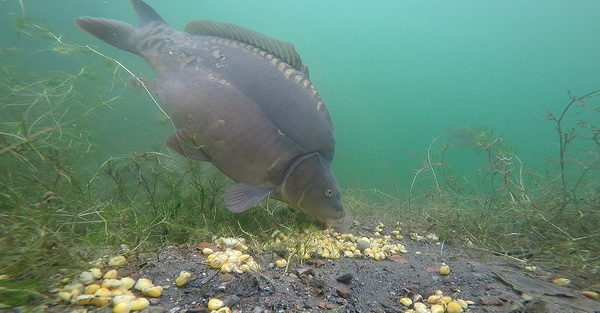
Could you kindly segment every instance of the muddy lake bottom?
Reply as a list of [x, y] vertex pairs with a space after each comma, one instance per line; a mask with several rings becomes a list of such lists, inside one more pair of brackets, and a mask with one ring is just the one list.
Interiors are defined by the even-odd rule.
[[[206, 304], [211, 297], [221, 299], [235, 312], [269, 313], [282, 312], [405, 312], [410, 309], [399, 302], [400, 298], [418, 299], [420, 295], [425, 303], [429, 296], [440, 290], [443, 295], [474, 302], [464, 312], [600, 312], [600, 302], [587, 298], [575, 289], [556, 285], [550, 282], [557, 275], [539, 268], [533, 272], [524, 269], [524, 264], [512, 259], [465, 247], [454, 247], [437, 242], [412, 240], [403, 230], [404, 238], [402, 242], [408, 252], [388, 257], [381, 261], [351, 258], [307, 260], [301, 264], [292, 261], [287, 269], [273, 266], [274, 261], [282, 257], [274, 253], [249, 252], [262, 268], [261, 272], [250, 272], [239, 274], [221, 273], [207, 264], [206, 257], [198, 248], [185, 246], [165, 248], [157, 253], [138, 255], [135, 261], [119, 270], [119, 275], [135, 278], [149, 278], [157, 285], [167, 286], [160, 297], [151, 300], [151, 306], [140, 312], [147, 313], [167, 312], [172, 313], [210, 312]], [[111, 308], [99, 308], [69, 305], [62, 303], [45, 308], [49, 312], [111, 312]], [[176, 287], [173, 282], [182, 270], [192, 273], [191, 281], [182, 287]], [[446, 276], [438, 274], [439, 267], [444, 263], [450, 266], [452, 272]], [[352, 231], [367, 234], [370, 227]]]

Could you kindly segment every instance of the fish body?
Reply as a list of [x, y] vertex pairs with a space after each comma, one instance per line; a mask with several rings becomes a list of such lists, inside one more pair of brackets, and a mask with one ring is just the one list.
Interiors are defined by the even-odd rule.
[[141, 22], [139, 27], [113, 20], [85, 17], [75, 20], [78, 26], [95, 36], [117, 47], [141, 56], [152, 66], [156, 73], [155, 91], [159, 96], [161, 107], [168, 115], [177, 130], [167, 141], [167, 146], [178, 153], [192, 159], [211, 163], [238, 184], [228, 189], [225, 194], [226, 205], [232, 212], [241, 212], [270, 197], [285, 202], [302, 210], [328, 225], [337, 224], [344, 216], [340, 191], [330, 166], [335, 151], [335, 138], [329, 111], [308, 77], [308, 71], [292, 45], [234, 25], [208, 21], [197, 21], [188, 23], [185, 34], [170, 27], [150, 6], [140, 0], [131, 0]]

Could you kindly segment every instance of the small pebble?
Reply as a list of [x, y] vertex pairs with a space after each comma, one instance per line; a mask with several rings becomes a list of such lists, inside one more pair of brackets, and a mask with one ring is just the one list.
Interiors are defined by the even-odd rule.
[[337, 281], [346, 284], [350, 284], [352, 282], [353, 276], [351, 273], [346, 273], [336, 278]]
[[239, 303], [242, 300], [236, 295], [232, 294], [230, 295], [224, 296], [222, 299], [225, 306], [230, 307], [232, 307]]

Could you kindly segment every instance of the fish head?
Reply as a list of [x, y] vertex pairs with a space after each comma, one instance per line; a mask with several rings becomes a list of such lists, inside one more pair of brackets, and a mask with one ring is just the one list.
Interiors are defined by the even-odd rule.
[[290, 165], [286, 171], [283, 182], [278, 193], [278, 197], [283, 201], [296, 207], [315, 218], [320, 222], [328, 226], [335, 227], [343, 220], [345, 214], [341, 199], [341, 192], [328, 161], [324, 160], [318, 153], [314, 153], [302, 156]]

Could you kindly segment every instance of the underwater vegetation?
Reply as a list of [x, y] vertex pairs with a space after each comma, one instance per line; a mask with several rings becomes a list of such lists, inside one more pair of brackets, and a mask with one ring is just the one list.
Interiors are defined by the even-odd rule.
[[[598, 119], [600, 89], [580, 96], [568, 92], [569, 100], [559, 114], [546, 110], [544, 117], [555, 130], [557, 140], [556, 157], [547, 160], [551, 168], [539, 173], [529, 169], [519, 157], [515, 148], [508, 144], [502, 137], [487, 129], [453, 130], [432, 140], [427, 150], [423, 167], [415, 171], [406, 205], [416, 211], [444, 238], [513, 258], [525, 264], [541, 264], [567, 273], [580, 275], [580, 284], [599, 286], [598, 274], [600, 270], [600, 231], [597, 227], [600, 221], [600, 149]], [[467, 141], [469, 148], [481, 151], [481, 166], [471, 176], [454, 172], [452, 164], [447, 162], [447, 156], [457, 143], [462, 149]]]
[[[94, 143], [94, 129], [99, 122], [96, 113], [114, 108], [129, 85], [130, 74], [116, 62], [95, 53], [93, 48], [67, 44], [36, 21], [19, 21], [17, 30], [22, 35], [31, 35], [46, 41], [48, 48], [35, 52], [39, 54], [56, 54], [74, 58], [83, 65], [75, 72], [26, 72], [15, 66], [3, 64], [0, 85], [0, 206], [0, 285], [10, 290], [33, 291], [43, 286], [46, 291], [59, 269], [71, 267], [89, 259], [90, 253], [97, 253], [100, 247], [127, 245], [133, 250], [156, 249], [167, 244], [199, 241], [220, 234], [236, 235], [251, 227], [257, 231], [274, 227], [279, 221], [283, 224], [294, 222], [297, 214], [272, 208], [273, 202], [263, 204], [265, 209], [234, 215], [224, 208], [222, 196], [226, 178], [212, 168], [157, 151], [134, 153], [129, 156], [113, 157], [98, 163], [93, 161], [103, 148]], [[42, 297], [35, 292], [36, 297], [24, 296], [21, 301], [19, 297], [9, 296], [17, 303], [5, 303], [6, 298], [0, 297], [0, 302], [10, 306]], [[91, 63], [76, 58], [84, 54], [97, 56]]]
[[[278, 202], [269, 201], [254, 209], [240, 214], [229, 213], [221, 199], [228, 179], [211, 167], [175, 156], [164, 149], [149, 149], [96, 161], [102, 147], [97, 144], [95, 128], [100, 111], [117, 109], [130, 85], [131, 73], [119, 63], [89, 47], [67, 43], [36, 20], [20, 19], [15, 21], [15, 30], [23, 36], [33, 36], [46, 45], [38, 54], [57, 54], [81, 65], [77, 70], [61, 72], [26, 72], [3, 61], [3, 57], [15, 57], [20, 47], [1, 47], [0, 104], [0, 267], [0, 302], [8, 308], [42, 300], [60, 283], [57, 278], [89, 267], [88, 261], [100, 254], [154, 251], [166, 246], [186, 243], [192, 245], [215, 237], [247, 235], [251, 237], [253, 245], [275, 250], [267, 241], [272, 232], [278, 229], [287, 235], [307, 229], [315, 233], [321, 231], [300, 213]], [[549, 131], [556, 131], [557, 157], [548, 160], [550, 170], [537, 172], [527, 166], [517, 154], [517, 149], [489, 129], [474, 129], [460, 132], [460, 143], [480, 151], [481, 163], [477, 171], [469, 174], [457, 173], [447, 158], [448, 153], [456, 153], [458, 142], [446, 134], [432, 140], [426, 151], [422, 168], [415, 170], [412, 185], [392, 196], [376, 191], [344, 190], [344, 206], [357, 219], [377, 215], [399, 218], [440, 235], [442, 241], [466, 245], [515, 259], [524, 264], [543, 265], [575, 277], [573, 283], [581, 287], [600, 288], [600, 178], [600, 126], [597, 121], [600, 89], [581, 96], [570, 94], [562, 112], [545, 111]]]

